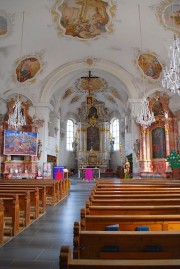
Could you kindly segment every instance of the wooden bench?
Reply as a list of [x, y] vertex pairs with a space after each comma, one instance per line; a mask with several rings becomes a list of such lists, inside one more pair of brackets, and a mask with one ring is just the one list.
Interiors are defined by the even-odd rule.
[[10, 183], [6, 184], [4, 183], [0, 183], [0, 190], [3, 189], [3, 190], [5, 189], [10, 190], [8, 189], [15, 190], [33, 190], [38, 188], [39, 194], [39, 214], [42, 214], [46, 212], [46, 186], [37, 186], [37, 187], [33, 185], [28, 184], [24, 184], [18, 183], [19, 184]]
[[0, 199], [0, 244], [4, 243], [3, 242], [4, 230], [4, 211], [5, 209], [3, 205], [3, 201], [4, 200]]
[[19, 192], [29, 191], [30, 195], [30, 217], [34, 219], [37, 219], [39, 216], [39, 189], [36, 187], [26, 187], [16, 186], [12, 186], [6, 187], [8, 186], [3, 186], [1, 185], [0, 187], [1, 191], [6, 192], [16, 193]]
[[15, 197], [15, 195], [18, 195], [19, 199], [20, 215], [20, 224], [26, 227], [27, 226], [30, 224], [30, 195], [29, 191], [22, 191], [12, 192], [9, 190], [5, 190], [7, 191], [0, 191], [0, 197], [4, 198], [8, 197], [7, 198]]
[[106, 194], [108, 195], [98, 194], [94, 194], [92, 193], [89, 198], [90, 200], [94, 200], [96, 199], [100, 200], [101, 199], [105, 200], [110, 199], [108, 200], [119, 199], [173, 199], [179, 199], [180, 197], [180, 193], [176, 193], [162, 194], [164, 193], [158, 194], [152, 194], [154, 193], [148, 194], [120, 194], [122, 195], [116, 194], [112, 195]]
[[80, 259], [170, 259], [168, 258], [178, 259], [180, 256], [180, 232], [168, 231], [145, 231], [141, 232], [137, 231], [81, 231], [80, 223], [74, 223], [76, 224], [74, 232], [73, 249], [73, 258]]
[[[5, 207], [4, 214], [4, 218], [5, 222], [4, 233], [7, 229], [13, 235], [17, 235], [19, 232], [20, 231], [19, 226], [20, 226], [19, 223], [20, 212], [19, 205], [19, 199], [18, 195], [13, 196], [15, 197], [5, 198], [1, 197], [1, 198], [3, 201], [4, 209]], [[7, 221], [9, 223], [6, 225]]]
[[71, 256], [71, 251], [69, 246], [62, 246], [60, 251], [59, 262], [59, 268], [62, 269], [86, 269], [84, 268], [93, 269], [145, 269], [175, 269], [173, 268], [179, 269], [180, 267], [180, 259], [161, 259], [153, 260], [149, 259], [145, 260], [116, 260], [94, 259], [72, 259]]
[[179, 231], [180, 229], [180, 215], [174, 215], [176, 214], [172, 215], [86, 215], [86, 216], [81, 223], [82, 230], [99, 231], [97, 230], [101, 231], [104, 230], [106, 226], [111, 225], [118, 224], [121, 231], [133, 231], [135, 230], [137, 226], [148, 226], [151, 231]]
[[128, 206], [124, 205], [120, 206], [95, 206], [93, 205], [86, 208], [82, 208], [81, 211], [81, 220], [85, 218], [88, 215], [166, 215], [179, 214], [180, 216], [180, 205], [147, 205], [149, 206], [143, 205], [138, 205]]
[[0, 185], [1, 183], [6, 184], [21, 184], [29, 186], [27, 185], [32, 185], [38, 187], [46, 186], [46, 204], [51, 205], [55, 205], [60, 201], [67, 196], [69, 191], [70, 185], [70, 180], [68, 179], [59, 180], [47, 179], [30, 180], [24, 179], [8, 179], [4, 180], [0, 180]]
[[90, 205], [99, 206], [113, 206], [124, 205], [131, 206], [136, 205], [134, 206], [143, 205], [180, 205], [180, 198], [172, 198], [165, 199], [167, 198], [161, 199], [148, 199], [149, 198], [145, 199], [107, 199], [95, 199], [87, 200], [86, 203], [86, 207], [89, 207]]
[[132, 185], [145, 185], [143, 186], [152, 185], [169, 185], [170, 186], [177, 185], [175, 186], [180, 185], [180, 181], [178, 180], [170, 179], [172, 180], [161, 178], [163, 179], [125, 179], [127, 180], [119, 179], [100, 179], [96, 181], [96, 186], [99, 186], [104, 184], [109, 185], [107, 184], [116, 185], [120, 185], [120, 184], [125, 186]]

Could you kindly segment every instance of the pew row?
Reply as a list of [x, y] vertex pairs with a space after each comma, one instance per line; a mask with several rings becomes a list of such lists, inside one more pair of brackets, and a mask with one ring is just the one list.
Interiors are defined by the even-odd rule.
[[98, 199], [98, 200], [103, 199], [103, 200], [107, 199], [111, 200], [116, 199], [149, 199], [147, 198], [152, 199], [180, 199], [180, 193], [168, 193], [170, 194], [163, 193], [157, 194], [152, 193], [148, 194], [114, 194], [95, 194], [91, 193], [89, 197], [89, 200], [93, 200]]
[[93, 269], [144, 269], [148, 269], [152, 268], [157, 269], [169, 269], [180, 268], [180, 259], [161, 259], [153, 260], [149, 259], [145, 260], [112, 260], [106, 259], [108, 260], [102, 259], [72, 259], [71, 256], [71, 251], [69, 246], [62, 246], [60, 251], [59, 262], [59, 268], [62, 269], [86, 269], [84, 268]]
[[5, 209], [3, 205], [3, 201], [4, 200], [0, 199], [0, 244], [4, 243], [3, 242], [4, 230], [4, 211]]
[[131, 231], [135, 230], [137, 226], [148, 226], [151, 231], [179, 231], [180, 229], [180, 215], [178, 214], [175, 214], [171, 215], [86, 215], [86, 217], [81, 220], [81, 229], [84, 230], [96, 231], [100, 231], [104, 230], [106, 226], [111, 225], [118, 224], [121, 231]]
[[68, 179], [58, 180], [48, 179], [32, 180], [12, 179], [8, 179], [4, 180], [0, 180], [0, 186], [4, 184], [7, 185], [20, 186], [32, 186], [42, 188], [42, 187], [46, 187], [46, 202], [43, 202], [44, 201], [42, 197], [42, 201], [43, 205], [43, 207], [45, 203], [49, 205], [53, 205], [53, 206], [60, 202], [61, 200], [67, 196], [69, 191], [70, 185], [70, 180]]
[[36, 187], [29, 187], [25, 188], [21, 187], [16, 188], [9, 186], [11, 187], [4, 186], [0, 186], [0, 194], [1, 192], [6, 193], [15, 193], [13, 194], [20, 193], [27, 193], [27, 191], [29, 192], [30, 196], [30, 215], [32, 219], [37, 219], [39, 216], [39, 189]]
[[147, 205], [149, 206], [143, 205], [138, 205], [128, 206], [124, 205], [122, 206], [90, 206], [87, 208], [82, 208], [81, 211], [81, 220], [82, 220], [88, 215], [166, 215], [179, 214], [180, 216], [180, 205], [152, 205], [154, 206]]
[[180, 232], [168, 231], [142, 231], [144, 232], [136, 231], [81, 231], [80, 223], [76, 223], [74, 232], [73, 249], [73, 258], [76, 259], [178, 259], [180, 256]]
[[121, 206], [125, 205], [129, 206], [148, 205], [180, 205], [180, 198], [178, 199], [165, 199], [167, 198], [161, 199], [150, 199], [146, 198], [148, 199], [111, 199], [113, 200], [107, 199], [95, 199], [87, 200], [86, 203], [86, 208], [87, 208], [92, 205], [95, 206]]

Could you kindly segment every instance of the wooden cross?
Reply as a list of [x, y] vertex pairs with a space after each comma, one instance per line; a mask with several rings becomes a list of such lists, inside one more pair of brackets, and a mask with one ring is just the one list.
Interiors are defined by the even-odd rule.
[[91, 88], [90, 86], [91, 82], [91, 79], [99, 78], [100, 77], [92, 76], [91, 75], [91, 71], [89, 71], [88, 74], [88, 76], [81, 77], [81, 79], [85, 79], [88, 80], [88, 91], [90, 96], [90, 92]]

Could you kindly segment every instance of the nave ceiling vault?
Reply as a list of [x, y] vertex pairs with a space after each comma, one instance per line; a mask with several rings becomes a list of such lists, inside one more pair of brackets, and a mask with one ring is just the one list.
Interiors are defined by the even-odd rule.
[[[117, 111], [122, 115], [129, 110], [129, 100], [134, 100], [142, 98], [145, 89], [146, 96], [151, 96], [157, 91], [168, 93], [173, 108], [179, 110], [179, 97], [163, 89], [161, 83], [161, 70], [168, 62], [168, 49], [174, 33], [180, 35], [180, 26], [178, 22], [178, 11], [180, 7], [179, 1], [163, 0], [125, 0], [96, 1], [56, 0], [33, 0], [29, 1], [17, 0], [1, 0], [0, 19], [7, 18], [7, 33], [0, 36], [0, 52], [1, 68], [0, 72], [1, 84], [1, 99], [5, 100], [19, 93], [25, 98], [29, 99], [34, 106], [41, 104], [50, 106], [51, 111], [57, 113], [59, 110], [64, 118], [69, 113], [77, 114], [77, 110], [85, 99], [88, 92], [78, 89], [81, 76], [87, 76], [90, 69], [92, 76], [97, 76], [101, 79], [93, 86], [98, 87], [98, 83], [102, 83], [102, 87], [92, 92], [97, 99], [105, 103], [111, 113]], [[35, 72], [26, 80], [22, 83], [17, 83], [15, 76], [16, 71], [23, 58], [24, 64], [31, 60], [30, 66]], [[22, 53], [22, 59], [19, 60], [22, 16], [23, 11], [24, 15]], [[147, 61], [147, 71], [138, 65], [138, 59], [142, 53]], [[76, 20], [80, 11], [86, 1], [86, 12], [82, 15], [83, 21]], [[173, 26], [170, 18], [172, 8], [174, 17]], [[139, 24], [138, 5], [141, 11], [141, 20]], [[142, 48], [139, 29], [141, 25], [142, 34]], [[69, 17], [72, 11], [73, 19]], [[6, 27], [1, 22], [1, 28]], [[154, 61], [160, 65], [153, 65]], [[144, 85], [142, 80], [144, 75]], [[93, 20], [89, 17], [92, 15]]]

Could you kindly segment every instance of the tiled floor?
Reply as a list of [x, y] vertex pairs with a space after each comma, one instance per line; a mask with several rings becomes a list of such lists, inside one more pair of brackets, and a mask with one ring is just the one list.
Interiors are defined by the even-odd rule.
[[89, 195], [93, 187], [94, 183], [87, 183], [85, 182], [79, 183], [75, 180], [71, 180], [71, 184], [70, 193], [68, 197], [54, 207], [48, 206], [46, 214], [32, 224], [6, 244], [0, 248], [0, 269], [60, 269], [58, 264], [59, 260], [60, 247], [63, 245], [70, 245], [72, 248], [73, 242], [73, 229], [74, 221], [80, 220], [80, 209], [85, 207], [85, 202], [89, 197]]

